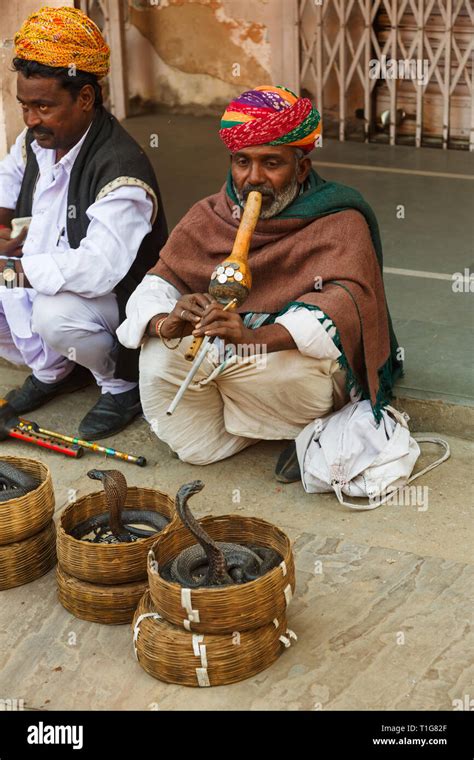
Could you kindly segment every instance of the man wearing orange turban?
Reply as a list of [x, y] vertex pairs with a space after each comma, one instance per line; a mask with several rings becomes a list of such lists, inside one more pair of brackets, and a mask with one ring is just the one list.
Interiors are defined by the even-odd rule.
[[[380, 238], [374, 212], [355, 189], [323, 180], [312, 168], [309, 152], [317, 145], [321, 117], [309, 99], [301, 98], [282, 86], [259, 86], [234, 99], [223, 115], [219, 134], [230, 151], [230, 172], [220, 192], [197, 203], [175, 227], [157, 262], [127, 303], [127, 319], [117, 330], [118, 339], [129, 348], [142, 344], [140, 360], [140, 389], [144, 413], [156, 434], [184, 461], [204, 465], [227, 457], [262, 439], [294, 439], [307, 424], [343, 405], [351, 393], [370, 399], [376, 420], [389, 399], [393, 383], [401, 369], [384, 295]], [[232, 274], [218, 267], [232, 249], [242, 209], [252, 189], [262, 193], [262, 209], [251, 242], [248, 260], [254, 284], [245, 302], [235, 311], [228, 311], [207, 292], [211, 275], [223, 282]], [[194, 335], [217, 339], [171, 417], [166, 412], [190, 367], [184, 356]], [[278, 460], [276, 476], [283, 483], [300, 478], [294, 443]]]
[[[67, 7], [57, 8], [44, 7], [27, 18], [16, 35], [13, 65], [18, 73], [17, 96], [26, 125], [0, 167], [0, 355], [16, 363], [26, 364], [32, 371], [21, 388], [10, 391], [6, 398], [19, 415], [25, 414], [60, 394], [76, 390], [91, 381], [91, 373], [101, 390], [100, 399], [79, 425], [80, 437], [91, 440], [106, 437], [125, 427], [141, 410], [138, 385], [138, 352], [119, 347], [115, 330], [123, 317], [126, 300], [156, 260], [168, 234], [155, 172], [141, 148], [103, 107], [100, 79], [108, 73], [110, 50], [98, 28], [82, 11]], [[19, 236], [11, 238], [13, 220], [24, 227]]]

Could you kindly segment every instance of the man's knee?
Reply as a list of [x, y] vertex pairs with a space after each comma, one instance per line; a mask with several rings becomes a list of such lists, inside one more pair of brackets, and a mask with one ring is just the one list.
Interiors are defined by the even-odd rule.
[[139, 361], [139, 366], [140, 382], [144, 387], [153, 386], [173, 374], [172, 364], [174, 357], [168, 348], [165, 347], [161, 340], [155, 338], [147, 337], [141, 347]]
[[139, 359], [139, 372], [140, 382], [142, 382], [146, 385], [153, 382], [157, 375], [157, 367], [159, 363], [158, 355], [157, 351], [161, 342], [157, 339], [146, 338], [141, 347]]
[[169, 447], [178, 457], [184, 463], [201, 466], [213, 463], [220, 459], [218, 450], [210, 449], [209, 446], [204, 446], [201, 439], [192, 441], [188, 440], [184, 442], [181, 434], [173, 435], [173, 427], [168, 429], [165, 439], [157, 436], [166, 443]]
[[74, 302], [69, 293], [60, 293], [52, 296], [41, 294], [37, 294], [33, 303], [32, 314], [32, 331], [39, 334], [48, 345], [53, 346], [57, 343], [60, 335], [66, 333], [71, 326], [75, 315], [77, 319], [77, 310], [74, 309]]

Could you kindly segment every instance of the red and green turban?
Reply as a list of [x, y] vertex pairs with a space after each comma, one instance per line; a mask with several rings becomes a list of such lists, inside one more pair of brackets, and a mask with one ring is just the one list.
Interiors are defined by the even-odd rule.
[[315, 147], [315, 141], [320, 132], [320, 114], [308, 98], [299, 98], [288, 89], [280, 86], [261, 86], [245, 92], [230, 103], [222, 117], [219, 135], [228, 148], [233, 153], [246, 147], [258, 145], [286, 145], [299, 148], [307, 154]]

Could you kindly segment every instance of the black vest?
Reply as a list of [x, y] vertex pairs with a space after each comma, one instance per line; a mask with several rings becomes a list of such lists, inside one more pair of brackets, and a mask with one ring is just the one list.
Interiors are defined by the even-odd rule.
[[[86, 235], [89, 222], [86, 211], [95, 201], [102, 190], [106, 192], [121, 184], [145, 185], [153, 191], [157, 204], [157, 213], [150, 233], [144, 237], [130, 270], [114, 289], [119, 309], [120, 322], [125, 319], [125, 306], [128, 299], [149, 269], [153, 267], [168, 236], [167, 225], [155, 173], [147, 156], [137, 143], [121, 126], [113, 115], [100, 106], [72, 168], [69, 182], [67, 204], [67, 232], [70, 248], [77, 248]], [[33, 193], [39, 169], [31, 144], [34, 138], [29, 129], [26, 136], [27, 163], [15, 211], [15, 217], [31, 216]], [[115, 374], [116, 378], [133, 381], [138, 380], [138, 362], [139, 350], [127, 349], [119, 344]]]

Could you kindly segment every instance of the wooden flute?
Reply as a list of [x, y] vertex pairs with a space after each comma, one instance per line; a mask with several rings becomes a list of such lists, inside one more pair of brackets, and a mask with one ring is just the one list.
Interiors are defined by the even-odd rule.
[[[257, 191], [251, 191], [248, 196], [238, 229], [231, 254], [220, 264], [216, 267], [212, 274], [208, 291], [221, 303], [225, 303], [224, 310], [232, 309], [243, 304], [250, 292], [252, 280], [248, 259], [249, 250], [252, 236], [259, 218], [263, 196]], [[183, 382], [167, 411], [167, 415], [171, 415], [192, 381], [207, 352], [211, 340], [208, 336], [195, 338], [184, 355], [186, 359], [193, 362], [193, 366]]]

